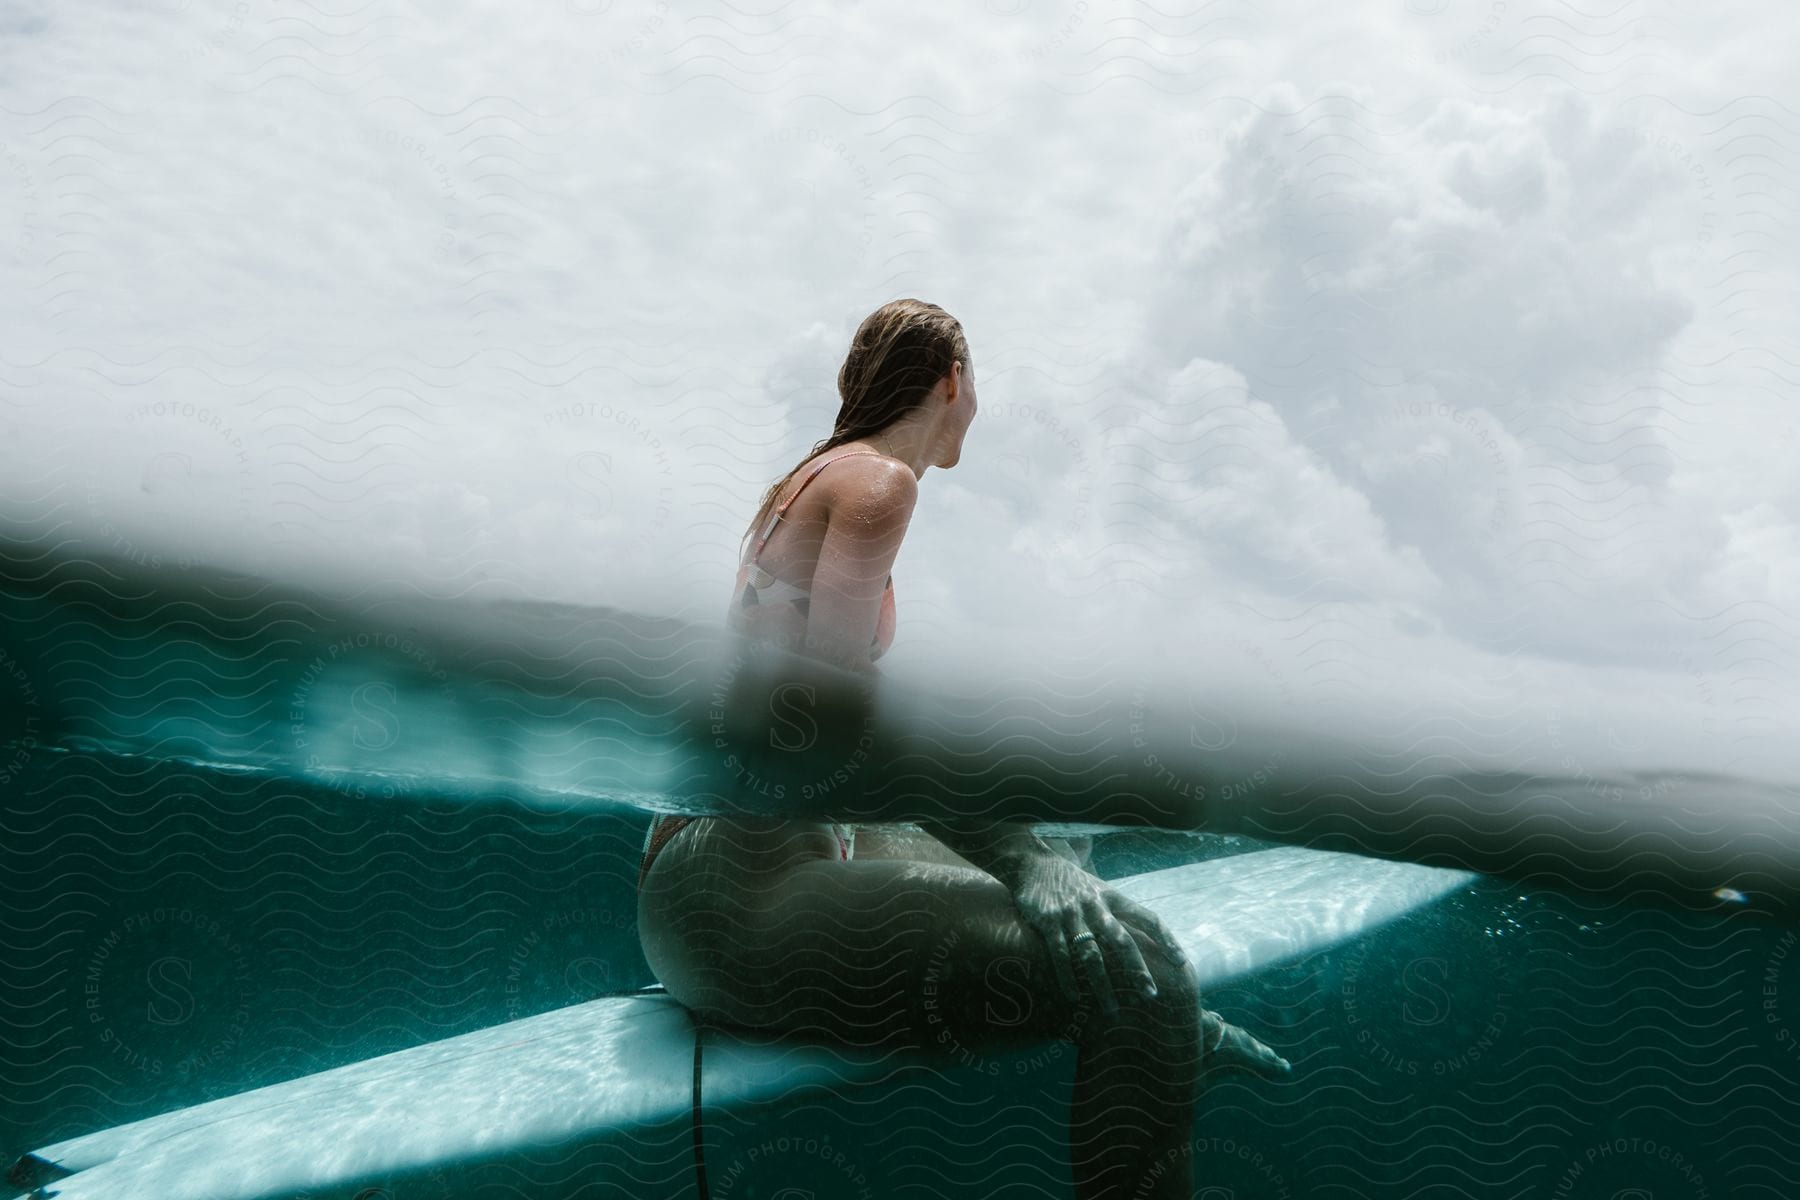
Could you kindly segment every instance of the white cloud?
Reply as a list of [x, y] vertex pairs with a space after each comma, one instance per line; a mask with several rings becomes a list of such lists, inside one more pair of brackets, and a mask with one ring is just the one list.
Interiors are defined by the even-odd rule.
[[1764, 720], [1791, 702], [1800, 494], [1793, 471], [1791, 170], [1784, 130], [1783, 8], [1718, 19], [1462, 5], [1223, 6], [1201, 23], [1148, 9], [1073, 4], [888, 9], [807, 4], [725, 17], [622, 2], [509, 9], [467, 3], [298, 14], [270, 4], [13, 6], [0, 54], [0, 247], [13, 286], [0, 291], [0, 457], [15, 519], [86, 529], [99, 550], [217, 557], [261, 569], [645, 607], [717, 620], [742, 527], [762, 488], [831, 426], [836, 368], [855, 322], [886, 298], [919, 294], [959, 314], [973, 339], [983, 408], [958, 471], [930, 474], [897, 577], [902, 619], [894, 672], [1097, 652], [1274, 677], [1233, 638], [1280, 659], [1285, 688], [1342, 707], [1384, 688], [1398, 706], [1519, 670], [1524, 690], [1642, 694], [1603, 671], [1651, 671], [1682, 693], [1686, 655], [1731, 676], [1725, 612], [1769, 621]]

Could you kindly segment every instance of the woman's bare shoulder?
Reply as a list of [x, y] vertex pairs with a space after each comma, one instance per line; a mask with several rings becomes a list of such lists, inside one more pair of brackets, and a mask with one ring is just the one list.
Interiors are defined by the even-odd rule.
[[910, 514], [918, 496], [918, 480], [911, 468], [901, 460], [877, 453], [867, 454], [858, 453], [846, 457], [846, 461], [823, 474], [820, 482], [830, 481], [825, 496], [833, 513], [844, 511], [867, 519], [884, 515]]

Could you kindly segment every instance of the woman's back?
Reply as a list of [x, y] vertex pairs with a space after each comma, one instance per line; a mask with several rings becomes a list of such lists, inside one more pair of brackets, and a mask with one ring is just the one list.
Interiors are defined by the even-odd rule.
[[[887, 548], [881, 530], [870, 535], [869, 523], [855, 520], [869, 508], [866, 492], [890, 493], [894, 466], [911, 471], [877, 450], [831, 448], [801, 466], [787, 492], [755, 532], [740, 566], [727, 619], [733, 629], [795, 647], [807, 636], [812, 621], [814, 583], [823, 575], [837, 592], [866, 586], [867, 566], [898, 551], [898, 538]], [[878, 660], [891, 646], [898, 623], [891, 571], [882, 580], [880, 603], [868, 645], [868, 662]], [[809, 492], [808, 487], [839, 460], [873, 458], [877, 463], [849, 463], [835, 471]], [[834, 509], [843, 511], [834, 532]]]

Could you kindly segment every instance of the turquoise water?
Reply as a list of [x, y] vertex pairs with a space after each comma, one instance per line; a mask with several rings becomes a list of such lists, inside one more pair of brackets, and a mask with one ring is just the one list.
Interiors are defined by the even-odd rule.
[[[553, 815], [412, 795], [403, 806], [334, 789], [156, 759], [38, 750], [11, 785], [0, 871], [9, 995], [0, 1128], [10, 1152], [651, 982], [636, 941], [631, 881], [644, 822], [616, 812]], [[1280, 1047], [1298, 1066], [1289, 1084], [1222, 1082], [1211, 1089], [1195, 1138], [1209, 1180], [1240, 1195], [1605, 1195], [1640, 1186], [1654, 1195], [1790, 1196], [1793, 1173], [1796, 955], [1793, 928], [1732, 907], [1704, 913], [1510, 888], [1490, 881], [1368, 937], [1213, 993], [1210, 1003]], [[1096, 869], [1113, 876], [1197, 856], [1193, 838], [1128, 831], [1097, 842]], [[930, 1146], [887, 1145], [872, 1161], [885, 1178], [919, 1181]], [[1624, 1138], [1654, 1151], [1586, 1158]], [[1039, 1178], [1012, 1194], [1050, 1195]]]
[[[249, 594], [174, 603], [118, 597], [13, 587], [6, 596], [0, 850], [0, 943], [7, 969], [0, 1152], [10, 1155], [79, 1134], [652, 982], [636, 940], [633, 878], [654, 789], [618, 785], [659, 755], [656, 706], [594, 692], [579, 706], [568, 697], [605, 673], [606, 646], [589, 646], [578, 681], [551, 687], [571, 666], [546, 657], [528, 679], [443, 654], [441, 637], [370, 638], [313, 608]], [[1191, 1146], [1207, 1196], [1795, 1196], [1800, 1049], [1796, 925], [1755, 897], [1676, 906], [1645, 887], [1606, 895], [1489, 879], [1369, 936], [1215, 991], [1208, 1003], [1263, 1036], [1297, 1064], [1283, 1084], [1222, 1078], [1209, 1087]], [[814, 1102], [753, 1127], [722, 1118], [715, 1131], [714, 1196], [956, 1194], [962, 1180], [984, 1179], [976, 1195], [1059, 1196], [1054, 1156], [1070, 1056], [1048, 1047], [990, 1065], [1007, 1076], [1013, 1108], [979, 1110], [955, 1139], [927, 1133], [923, 1113], [945, 1107], [927, 1078], [884, 1108]], [[1250, 841], [1135, 829], [1097, 838], [1093, 865], [1108, 878], [1255, 847]], [[774, 1134], [857, 1149], [854, 1175], [796, 1148], [773, 1175], [749, 1151]], [[679, 1142], [622, 1195], [684, 1194], [690, 1171]]]

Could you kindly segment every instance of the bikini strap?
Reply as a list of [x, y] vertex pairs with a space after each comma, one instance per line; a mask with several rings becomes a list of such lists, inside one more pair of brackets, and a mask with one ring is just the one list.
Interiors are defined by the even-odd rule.
[[766, 542], [772, 534], [775, 524], [784, 514], [787, 509], [811, 481], [826, 467], [844, 458], [870, 454], [880, 456], [880, 452], [871, 450], [857, 450], [833, 456], [818, 464], [806, 475], [801, 483], [776, 509], [765, 524], [747, 561], [755, 564]]

